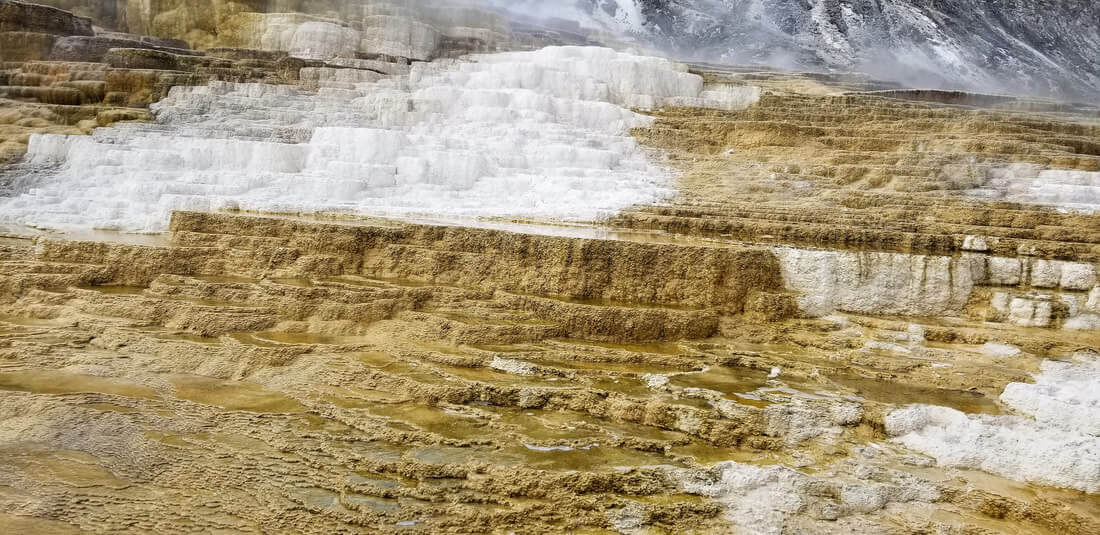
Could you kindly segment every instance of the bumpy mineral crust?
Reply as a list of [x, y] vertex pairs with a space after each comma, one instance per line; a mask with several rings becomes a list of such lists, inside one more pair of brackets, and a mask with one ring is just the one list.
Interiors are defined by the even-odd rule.
[[389, 2], [201, 2], [132, 4], [53, 1], [61, 9], [0, 0], [0, 160], [0, 254], [0, 533], [397, 533], [1100, 534], [1100, 248], [1100, 113], [1095, 106], [999, 95], [903, 89], [865, 77], [693, 65], [586, 46], [596, 35], [526, 26], [474, 8], [450, 6], [426, 17]]
[[[959, 320], [897, 320], [848, 315], [798, 320], [776, 256], [768, 248], [549, 237], [492, 230], [400, 224], [384, 226], [177, 212], [170, 239], [128, 243], [45, 237], [5, 242], [2, 387], [5, 523], [45, 530], [59, 522], [94, 531], [219, 529], [330, 532], [367, 527], [381, 531], [454, 532], [605, 530], [723, 531], [738, 526], [750, 533], [796, 527], [817, 532], [989, 528], [1014, 524], [1024, 531], [1088, 533], [1098, 528], [1096, 496], [1016, 483], [977, 471], [946, 469], [887, 440], [887, 414], [904, 403], [929, 404], [992, 418], [1006, 410], [996, 399], [1008, 383], [1028, 382], [1044, 357], [1070, 354], [1096, 336], [1045, 330], [1024, 331]], [[992, 340], [1012, 343], [1013, 354], [990, 349]]]

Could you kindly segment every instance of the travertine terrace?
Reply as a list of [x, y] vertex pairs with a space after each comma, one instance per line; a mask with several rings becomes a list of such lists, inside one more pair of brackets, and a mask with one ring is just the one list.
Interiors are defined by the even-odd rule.
[[[281, 2], [285, 14], [241, 4], [206, 21], [194, 1], [158, 14], [51, 2], [82, 14], [0, 0], [0, 42], [40, 43], [40, 48], [5, 48], [0, 124], [8, 163], [0, 174], [0, 533], [405, 533], [1100, 534], [1100, 295], [1096, 267], [1100, 259], [1100, 110], [1095, 105], [957, 92], [908, 90], [865, 77], [688, 64], [576, 46], [596, 37], [522, 27], [464, 10], [399, 26], [412, 16], [385, 2], [307, 9], [306, 2]], [[518, 192], [535, 177], [548, 198], [491, 198], [495, 189]], [[493, 150], [514, 139], [528, 140], [529, 150]]]

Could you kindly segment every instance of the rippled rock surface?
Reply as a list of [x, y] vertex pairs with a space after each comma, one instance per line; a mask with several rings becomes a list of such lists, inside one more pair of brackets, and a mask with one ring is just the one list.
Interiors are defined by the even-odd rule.
[[668, 103], [741, 107], [753, 102], [756, 90], [705, 92], [701, 77], [672, 62], [589, 47], [552, 47], [538, 51], [468, 57], [462, 60], [415, 64], [408, 75], [389, 78], [371, 69], [302, 68], [302, 73], [319, 87], [316, 93], [267, 84], [216, 84], [199, 88], [174, 88], [168, 98], [155, 105], [156, 125], [128, 125], [96, 132], [93, 137], [35, 136], [26, 159], [33, 165], [61, 164], [61, 171], [29, 181], [27, 191], [3, 204], [5, 220], [47, 228], [108, 228], [131, 231], [163, 231], [172, 210], [189, 209], [295, 213], [329, 212], [597, 220], [630, 205], [653, 203], [671, 194], [666, 173], [650, 162], [628, 134], [631, 128], [648, 125], [652, 120], [628, 108], [652, 108]]
[[[637, 52], [638, 43], [672, 45], [648, 3], [451, 3], [426, 13], [413, 2], [55, 2], [78, 13], [0, 0], [0, 52], [0, 111], [0, 225], [0, 533], [286, 532], [291, 533], [937, 533], [1100, 534], [1098, 434], [1100, 355], [1100, 112], [1094, 104], [981, 92], [904, 88], [871, 76], [673, 62]], [[746, 7], [752, 12], [719, 30], [787, 13], [801, 46], [818, 53], [808, 65], [845, 60], [828, 48], [854, 38], [853, 58], [863, 57], [859, 22], [905, 5], [700, 3], [714, 17]], [[797, 22], [803, 10], [820, 26], [854, 11], [867, 16], [835, 36]], [[750, 39], [785, 55], [788, 37]], [[925, 34], [900, 31], [880, 51]], [[590, 46], [594, 41], [636, 48], [630, 53]], [[928, 34], [951, 28], [932, 16]], [[894, 17], [884, 27], [904, 28], [912, 19]]]

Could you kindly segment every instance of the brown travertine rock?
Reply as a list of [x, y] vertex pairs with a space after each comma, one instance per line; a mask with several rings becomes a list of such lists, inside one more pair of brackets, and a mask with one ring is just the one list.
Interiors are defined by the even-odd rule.
[[[116, 28], [125, 23], [127, 0], [41, 0], [33, 3], [51, 6], [70, 12], [78, 16], [90, 19], [94, 25], [103, 28]], [[97, 29], [96, 34], [100, 33]]]
[[[781, 288], [777, 265], [770, 253], [761, 250], [660, 245], [647, 246], [621, 241], [580, 240], [473, 229], [455, 231], [447, 227], [407, 226], [402, 228], [301, 225], [289, 220], [221, 216], [177, 211], [173, 216], [171, 229], [176, 232], [224, 233], [228, 227], [245, 236], [293, 236], [290, 242], [299, 252], [287, 258], [287, 269], [293, 272], [298, 255], [325, 257], [336, 270], [369, 268], [376, 275], [461, 285], [474, 284], [477, 280], [492, 279], [497, 289], [527, 293], [554, 294], [576, 298], [716, 307], [740, 312], [750, 291]], [[421, 246], [428, 243], [434, 244], [432, 250]], [[437, 266], [454, 266], [447, 271]]]
[[82, 96], [81, 104], [92, 104], [101, 102], [104, 100], [106, 92], [106, 82], [98, 80], [77, 80], [79, 81], [57, 82], [54, 87], [74, 89], [80, 92]]
[[[76, 135], [89, 134], [94, 126], [108, 125], [118, 121], [149, 120], [150, 116], [146, 110], [105, 108], [100, 105], [66, 105], [8, 100], [0, 98], [0, 162], [5, 162], [17, 158], [25, 152], [30, 136], [36, 133], [43, 133]], [[78, 89], [68, 89], [80, 93], [82, 103], [85, 97]], [[66, 93], [70, 99], [76, 100], [76, 94]], [[53, 91], [53, 88], [40, 88]], [[48, 96], [36, 95], [48, 99]]]
[[[616, 218], [614, 224], [637, 229], [662, 229], [678, 233], [820, 247], [952, 255], [963, 251], [967, 235], [993, 236], [989, 252], [999, 256], [1017, 256], [1022, 248], [1044, 257], [1093, 261], [1100, 258], [1094, 216], [975, 198], [1001, 167], [1022, 163], [1081, 171], [1100, 171], [1098, 110], [1051, 102], [932, 91], [853, 92], [845, 83], [817, 81], [811, 90], [802, 75], [758, 74], [712, 76], [712, 83], [760, 85], [768, 90], [757, 105], [737, 112], [683, 108], [661, 110], [653, 127], [635, 130], [635, 136], [645, 143], [671, 151], [673, 164], [684, 170], [678, 204], [627, 211]], [[993, 107], [959, 107], [963, 103]]]
[[69, 105], [80, 105], [83, 101], [83, 93], [77, 89], [61, 87], [10, 86], [0, 86], [0, 98], [17, 99], [32, 99], [46, 104]]
[[190, 49], [189, 45], [185, 40], [122, 32], [105, 31], [97, 29], [96, 33], [96, 37], [101, 37], [107, 39], [117, 39], [135, 41], [157, 48], [172, 49], [178, 52], [180, 50], [186, 51]]
[[148, 121], [152, 119], [151, 115], [147, 110], [141, 109], [134, 109], [108, 109], [97, 113], [95, 119], [96, 124], [100, 127], [107, 127], [119, 122], [132, 121]]
[[[558, 237], [507, 222], [508, 231], [375, 220], [289, 218], [223, 213], [176, 212], [168, 236], [135, 236], [97, 230], [0, 239], [0, 532], [563, 533], [1058, 533], [1100, 533], [1100, 497], [941, 465], [889, 439], [886, 415], [913, 404], [941, 405], [975, 418], [998, 418], [1010, 409], [997, 399], [1010, 383], [1029, 383], [1048, 359], [1069, 362], [1084, 348], [1100, 347], [1100, 331], [1063, 328], [1100, 312], [1095, 263], [1100, 261], [1100, 217], [974, 197], [1008, 164], [1100, 170], [1095, 107], [941, 91], [885, 90], [862, 77], [753, 72], [741, 75], [707, 73], [708, 84], [754, 84], [764, 89], [760, 103], [739, 112], [674, 107], [654, 112], [654, 124], [633, 133], [682, 171], [678, 197], [664, 205], [630, 208], [609, 222], [616, 240]], [[147, 107], [176, 86], [219, 81], [296, 83], [300, 92], [408, 72], [408, 58], [493, 51], [508, 30], [479, 12], [442, 9], [420, 26], [406, 26], [402, 2], [279, 1], [103, 2], [52, 0], [118, 30], [160, 33], [205, 45], [286, 47], [320, 60], [245, 48], [178, 50], [180, 41], [114, 33], [69, 37], [37, 30], [0, 32], [13, 45], [0, 72], [0, 161], [19, 157], [33, 133], [82, 134], [120, 121], [151, 120]], [[0, 195], [26, 187], [38, 161], [0, 172]], [[911, 313], [943, 298], [958, 305], [941, 313]], [[811, 314], [804, 302], [818, 298], [840, 303]], [[799, 278], [821, 268], [820, 284], [798, 287]], [[367, 49], [405, 47], [402, 58]]]
[[0, 61], [11, 62], [18, 62], [44, 59], [48, 57], [56, 39], [56, 35], [45, 33], [18, 31], [0, 31]]
[[204, 50], [204, 53], [210, 56], [233, 60], [258, 60], [270, 62], [275, 62], [283, 59], [287, 57], [287, 53], [283, 51], [273, 51], [227, 47], [212, 47]]
[[[885, 442], [884, 415], [906, 403], [938, 403], [974, 415], [1001, 413], [995, 399], [1006, 383], [1026, 380], [1040, 362], [1100, 339], [996, 328], [990, 324], [845, 316], [813, 321], [782, 316], [786, 301], [775, 257], [766, 247], [686, 246], [526, 235], [483, 229], [177, 212], [171, 237], [121, 237], [129, 244], [52, 236], [0, 242], [0, 401], [0, 414], [17, 414], [18, 428], [0, 427], [6, 473], [33, 472], [36, 478], [0, 498], [31, 531], [49, 528], [46, 515], [25, 508], [50, 496], [49, 519], [121, 532], [157, 511], [159, 530], [244, 529], [262, 519], [268, 529], [311, 533], [418, 528], [424, 533], [561, 532], [644, 525], [672, 532], [724, 532], [760, 517], [737, 509], [745, 498], [698, 490], [723, 478], [723, 470], [742, 470], [764, 492], [809, 505], [766, 517], [774, 525], [796, 525], [814, 533], [952, 530], [977, 533], [1010, 517], [1017, 531], [1087, 534], [1099, 527], [1093, 496], [1012, 482], [995, 476], [938, 467]], [[1033, 351], [1002, 361], [970, 350], [993, 339]], [[928, 520], [929, 509], [959, 511], [948, 521]]]
[[108, 70], [106, 77], [106, 92], [126, 96], [126, 106], [143, 107], [166, 96], [171, 87], [178, 85], [198, 85], [207, 81], [204, 77], [184, 72], [134, 69]]

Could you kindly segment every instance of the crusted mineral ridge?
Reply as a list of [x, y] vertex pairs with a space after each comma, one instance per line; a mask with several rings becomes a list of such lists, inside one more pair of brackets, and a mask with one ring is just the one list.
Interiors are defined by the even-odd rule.
[[[1022, 533], [1092, 533], [1100, 525], [1096, 498], [1041, 486], [1027, 488], [980, 472], [948, 472], [887, 441], [888, 414], [901, 403], [933, 403], [971, 415], [1001, 413], [992, 396], [1030, 391], [1023, 383], [1045, 356], [1062, 355], [1097, 338], [1014, 331], [976, 323], [909, 323], [854, 316], [801, 321], [771, 312], [784, 298], [778, 258], [765, 248], [579, 239], [452, 227], [331, 222], [179, 212], [172, 219], [173, 236], [123, 243], [46, 237], [3, 242], [0, 314], [0, 445], [4, 450], [4, 525], [37, 530], [69, 525], [90, 531], [270, 530], [325, 533], [346, 530], [477, 533], [523, 529], [543, 533], [588, 529], [776, 533], [793, 530], [824, 533], [996, 530], [1006, 518]], [[1012, 356], [974, 347], [991, 340], [1008, 340], [1023, 351]], [[928, 518], [930, 507], [950, 516]], [[873, 380], [859, 370], [880, 370]]]
[[[633, 134], [684, 174], [666, 206], [629, 208], [605, 227], [478, 222], [513, 232], [374, 220], [316, 220], [185, 212], [173, 215], [170, 236], [89, 233], [0, 240], [0, 532], [246, 532], [561, 533], [1098, 533], [1096, 385], [1100, 321], [1096, 203], [1100, 170], [1095, 107], [961, 92], [893, 89], [865, 78], [708, 68], [702, 86], [738, 106], [691, 108], [726, 100], [673, 97]], [[103, 64], [24, 62], [4, 73], [25, 96], [8, 120], [17, 136], [71, 116], [81, 122], [133, 111], [47, 103], [41, 99], [104, 99], [97, 76], [122, 85], [136, 106], [157, 99], [152, 89], [191, 82], [125, 66], [185, 67], [199, 74], [297, 84], [305, 91], [339, 91], [411, 70], [406, 61], [380, 56], [307, 61], [276, 51], [215, 48], [200, 56], [179, 53], [181, 42], [98, 32], [93, 40], [132, 45]], [[299, 48], [332, 52], [332, 28], [307, 17], [273, 18], [298, 24]], [[159, 17], [160, 29], [185, 29], [205, 2], [184, 2]], [[616, 24], [636, 22], [641, 13], [606, 3], [591, 14]], [[103, 8], [68, 2], [86, 16], [120, 19]], [[451, 35], [444, 47], [479, 51], [479, 42]], [[280, 143], [305, 141], [292, 129], [279, 132]], [[310, 2], [340, 15], [339, 3]]]
[[[672, 193], [668, 175], [629, 137], [630, 129], [648, 124], [652, 119], [634, 110], [666, 106], [712, 106], [740, 109], [759, 97], [753, 87], [708, 91], [701, 77], [672, 61], [595, 47], [547, 47], [540, 50], [468, 56], [458, 61], [416, 62], [406, 74], [386, 75], [369, 68], [305, 67], [298, 70], [301, 88], [287, 85], [214, 83], [201, 87], [176, 87], [155, 106], [156, 124], [101, 129], [91, 137], [39, 135], [31, 138], [26, 160], [33, 164], [62, 163], [61, 173], [38, 173], [33, 187], [2, 204], [0, 219], [46, 228], [112, 228], [125, 231], [163, 231], [172, 209], [232, 209], [272, 213], [328, 213], [522, 218], [595, 221], [634, 204], [651, 204]], [[182, 58], [157, 50], [110, 50], [104, 60], [121, 67], [180, 62]]]

